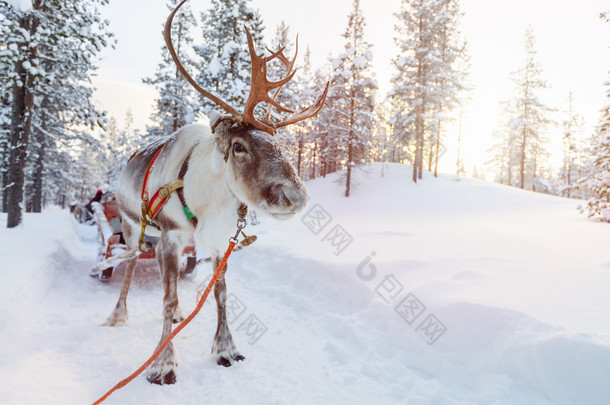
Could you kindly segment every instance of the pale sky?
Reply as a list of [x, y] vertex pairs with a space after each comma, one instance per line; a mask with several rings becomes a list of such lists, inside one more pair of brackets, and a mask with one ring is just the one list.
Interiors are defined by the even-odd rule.
[[[487, 159], [486, 150], [493, 142], [492, 135], [502, 108], [500, 103], [513, 97], [513, 85], [508, 75], [520, 67], [523, 56], [524, 33], [528, 23], [534, 27], [539, 62], [550, 88], [539, 93], [543, 102], [559, 111], [552, 116], [558, 121], [563, 120], [562, 110], [567, 108], [568, 91], [574, 91], [574, 110], [585, 117], [587, 136], [597, 123], [600, 109], [605, 105], [603, 83], [609, 80], [610, 60], [610, 25], [599, 18], [600, 12], [610, 9], [610, 4], [605, 0], [461, 0], [464, 16], [460, 27], [470, 47], [472, 95], [466, 108], [463, 124], [463, 150], [467, 172], [471, 172], [473, 165], [481, 167]], [[96, 97], [100, 105], [121, 122], [128, 107], [132, 109], [136, 127], [145, 129], [156, 94], [154, 89], [141, 83], [141, 78], [152, 75], [160, 59], [160, 49], [163, 43], [161, 29], [168, 13], [163, 0], [112, 0], [104, 12], [118, 41], [116, 49], [104, 51], [95, 85], [98, 89]], [[335, 56], [343, 50], [343, 34], [353, 0], [251, 0], [250, 5], [261, 12], [266, 28], [265, 37], [270, 40], [278, 23], [284, 19], [294, 35], [299, 34], [302, 49], [310, 45], [313, 66], [322, 66], [330, 52]], [[396, 51], [393, 39], [396, 19], [392, 14], [400, 9], [400, 0], [360, 0], [367, 23], [365, 37], [373, 46], [373, 63], [382, 95], [390, 89], [390, 78], [393, 72], [390, 62]], [[445, 142], [448, 151], [439, 162], [442, 171], [453, 173], [455, 169], [457, 134], [452, 126]], [[561, 127], [549, 127], [548, 137], [552, 140], [553, 162], [557, 166], [562, 158], [558, 152], [562, 134]], [[191, 0], [191, 7], [198, 12], [209, 7], [209, 0]]]

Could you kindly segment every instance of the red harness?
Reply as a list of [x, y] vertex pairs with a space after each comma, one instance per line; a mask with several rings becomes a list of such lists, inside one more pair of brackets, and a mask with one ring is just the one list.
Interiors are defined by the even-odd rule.
[[177, 181], [167, 186], [162, 186], [154, 193], [150, 199], [147, 190], [148, 181], [150, 172], [163, 148], [162, 146], [155, 154], [149, 163], [144, 178], [141, 195], [142, 201], [142, 219], [150, 218], [151, 221], [156, 217], [168, 200], [172, 192], [176, 191], [183, 207], [184, 212], [191, 223], [196, 227], [197, 223], [197, 218], [193, 215], [188, 206], [184, 197], [183, 190], [184, 184], [183, 179], [188, 167], [188, 163], [190, 159], [190, 154], [185, 160], [179, 172]]
[[150, 170], [154, 167], [155, 162], [163, 148], [161, 147], [155, 154], [149, 164], [146, 170], [142, 187], [142, 191], [141, 196], [143, 203], [142, 209], [146, 211], [142, 213], [148, 215], [152, 219], [156, 216], [169, 197], [169, 193], [165, 198], [165, 200], [160, 203], [153, 211], [153, 206], [159, 196], [160, 192], [162, 188], [157, 191], [150, 200], [148, 194], [147, 190], [148, 180], [150, 174]]

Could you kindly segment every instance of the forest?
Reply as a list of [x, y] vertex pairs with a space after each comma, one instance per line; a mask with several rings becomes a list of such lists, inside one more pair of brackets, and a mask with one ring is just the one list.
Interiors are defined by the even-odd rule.
[[[374, 51], [365, 34], [367, 19], [358, 0], [342, 16], [344, 48], [329, 57], [323, 66], [312, 66], [309, 47], [296, 43], [296, 35], [285, 22], [265, 30], [263, 14], [256, 10], [256, 0], [211, 0], [211, 6], [198, 17], [187, 2], [176, 17], [172, 35], [185, 67], [203, 88], [212, 90], [231, 104], [243, 105], [250, 87], [250, 62], [244, 28], [251, 32], [259, 54], [282, 48], [287, 56], [299, 50], [298, 74], [283, 90], [278, 102], [298, 111], [312, 104], [329, 81], [330, 85], [326, 105], [317, 117], [278, 131], [278, 136], [302, 179], [312, 179], [341, 171], [342, 191], [347, 198], [356, 186], [352, 172], [365, 169], [370, 162], [397, 162], [410, 166], [412, 182], [421, 182], [424, 170], [439, 175], [438, 164], [450, 136], [459, 145], [453, 171], [454, 176], [481, 176], [466, 169], [460, 150], [462, 143], [461, 116], [473, 87], [468, 77], [472, 65], [468, 41], [460, 29], [463, 14], [459, 0], [402, 0], [393, 15], [395, 55], [392, 60], [391, 88], [383, 95], [375, 74]], [[85, 202], [100, 188], [112, 192], [118, 175], [133, 151], [194, 122], [206, 122], [205, 114], [213, 105], [194, 90], [179, 73], [165, 46], [160, 49], [162, 58], [153, 76], [140, 78], [158, 93], [147, 129], [135, 128], [130, 110], [121, 118], [112, 117], [95, 104], [93, 80], [102, 50], [116, 46], [116, 40], [101, 12], [109, 0], [0, 0], [0, 164], [1, 210], [8, 213], [7, 227], [19, 226], [24, 212], [39, 212], [47, 206]], [[478, 165], [479, 171], [490, 173], [494, 181], [518, 188], [583, 200], [582, 209], [584, 214], [610, 222], [610, 76], [606, 84], [606, 104], [599, 106], [599, 119], [591, 133], [585, 133], [582, 114], [573, 108], [571, 92], [565, 105], [545, 105], [538, 93], [552, 84], [545, 81], [543, 68], [538, 60], [535, 27], [529, 26], [522, 36], [523, 58], [515, 62], [517, 70], [508, 78], [515, 91], [507, 95], [487, 159]], [[563, 147], [560, 167], [550, 165], [549, 136], [561, 137]], [[283, 63], [272, 64], [267, 75], [275, 81], [286, 75]], [[560, 107], [566, 112], [561, 122], [553, 121], [550, 113]], [[610, 13], [599, 9], [599, 16], [610, 28]], [[166, 1], [168, 13], [178, 5], [178, 0]], [[273, 110], [274, 117], [279, 118], [284, 114]]]

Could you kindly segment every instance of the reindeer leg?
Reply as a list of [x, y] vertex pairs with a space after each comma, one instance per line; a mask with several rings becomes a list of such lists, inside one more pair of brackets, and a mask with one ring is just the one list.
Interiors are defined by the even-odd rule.
[[[217, 305], [218, 319], [218, 325], [212, 349], [212, 355], [216, 358], [217, 364], [225, 367], [229, 367], [236, 361], [240, 361], [246, 358], [239, 353], [233, 341], [231, 333], [228, 326], [226, 314], [226, 301], [227, 295], [226, 290], [225, 275], [227, 267], [226, 264], [214, 288], [214, 293]], [[221, 260], [215, 257], [214, 264], [215, 262], [214, 271], [218, 266]]]
[[[137, 262], [137, 257], [127, 261], [127, 266], [121, 289], [119, 298], [113, 311], [106, 320], [103, 325], [106, 326], [122, 326], [126, 324], [128, 317], [128, 312], [126, 306], [126, 300]], [[129, 222], [123, 220], [123, 234], [129, 248], [134, 245], [133, 237], [134, 234], [132, 226]]]
[[127, 262], [127, 267], [123, 281], [119, 298], [113, 311], [106, 320], [103, 325], [106, 326], [122, 326], [126, 324], [128, 317], [128, 312], [126, 306], [126, 300], [132, 279], [137, 261], [137, 257]]
[[[157, 245], [156, 254], [158, 265], [161, 275], [163, 282], [164, 288], [166, 284], [164, 279], [163, 264], [163, 252], [164, 246], [161, 242]], [[182, 311], [177, 301], [176, 302], [174, 312], [172, 318], [172, 323], [176, 324], [182, 322], [184, 318]], [[181, 252], [183, 247], [179, 247], [179, 250], [175, 252]], [[180, 261], [180, 254], [178, 257], [178, 264]], [[177, 300], [177, 294], [175, 299]]]
[[[163, 300], [164, 308], [163, 313], [164, 317], [162, 334], [158, 348], [171, 332], [173, 320], [178, 307], [177, 284], [179, 273], [179, 255], [182, 251], [184, 245], [179, 235], [171, 231], [162, 233], [160, 244], [157, 248], [157, 259], [160, 265], [161, 277], [164, 289], [164, 296]], [[150, 367], [147, 376], [147, 380], [152, 383], [161, 385], [166, 384], [174, 384], [176, 381], [176, 371], [177, 365], [173, 343], [169, 344]]]

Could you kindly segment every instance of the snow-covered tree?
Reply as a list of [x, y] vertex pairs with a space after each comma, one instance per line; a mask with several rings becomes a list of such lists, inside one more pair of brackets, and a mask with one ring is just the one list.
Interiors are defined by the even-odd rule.
[[[244, 105], [250, 88], [251, 66], [244, 26], [247, 26], [253, 38], [258, 53], [262, 55], [264, 48], [262, 19], [258, 12], [248, 6], [251, 0], [211, 0], [211, 8], [202, 14], [203, 43], [194, 48], [200, 59], [199, 73], [196, 78], [197, 82], [205, 89], [218, 95], [229, 104], [237, 108]], [[199, 111], [204, 112], [208, 109], [218, 107], [202, 95], [199, 100]]]
[[[332, 97], [333, 90], [331, 85], [326, 101], [326, 105], [316, 117], [312, 121], [312, 131], [310, 136], [312, 144], [311, 178], [318, 176], [324, 177], [329, 173], [334, 171], [335, 162], [333, 152], [329, 146], [329, 132], [333, 122], [333, 112], [330, 106], [332, 105], [328, 97]], [[331, 60], [333, 60], [329, 54], [328, 63], [319, 68], [314, 72], [312, 85], [314, 90], [314, 94], [319, 94], [326, 85], [332, 72]]]
[[[293, 61], [296, 45], [290, 37], [290, 30], [283, 20], [277, 27], [269, 49], [274, 52], [283, 49], [283, 53], [289, 61]], [[284, 85], [276, 99], [279, 104], [289, 109], [294, 110], [298, 108], [298, 80], [296, 76], [293, 79]], [[293, 153], [297, 148], [299, 144], [297, 126], [289, 126], [278, 129], [276, 135], [289, 153], [293, 158], [295, 164], [298, 159], [298, 153]], [[267, 66], [267, 77], [273, 81], [277, 81], [285, 77], [288, 73], [284, 64], [277, 58], [269, 62]], [[287, 113], [281, 113], [274, 108], [271, 111], [271, 118], [278, 121], [287, 116]], [[276, 89], [270, 92], [271, 96], [275, 95]], [[302, 76], [303, 72], [299, 70], [298, 76]], [[292, 70], [297, 67], [296, 62]]]
[[126, 164], [130, 156], [140, 147], [149, 142], [147, 138], [139, 133], [139, 131], [133, 129], [133, 116], [131, 110], [128, 108], [121, 129], [117, 121], [114, 117], [110, 117], [104, 139], [105, 148], [103, 154], [107, 163], [105, 166], [104, 183], [109, 185], [109, 191], [114, 191], [119, 176]]
[[392, 107], [391, 101], [387, 99], [377, 104], [375, 110], [375, 120], [370, 159], [376, 162], [400, 162], [402, 159], [402, 145], [397, 138], [393, 136]]
[[32, 112], [34, 101], [33, 93], [36, 81], [43, 73], [37, 70], [40, 60], [37, 56], [37, 50], [38, 44], [50, 41], [49, 35], [39, 28], [40, 20], [38, 11], [42, 5], [42, 0], [37, 0], [32, 3], [32, 9], [23, 11], [6, 2], [0, 2], [2, 8], [3, 22], [7, 27], [3, 41], [6, 47], [2, 55], [4, 89], [10, 88], [11, 94], [10, 101], [11, 121], [6, 140], [5, 172], [3, 190], [5, 195], [3, 201], [8, 213], [7, 226], [11, 228], [16, 226], [21, 222], [26, 153], [32, 127]]
[[520, 153], [519, 144], [520, 134], [518, 130], [517, 121], [514, 117], [518, 114], [512, 103], [505, 102], [502, 114], [499, 118], [499, 123], [493, 134], [495, 142], [487, 152], [489, 153], [491, 158], [489, 162], [486, 162], [486, 166], [495, 171], [495, 181], [504, 184], [512, 186], [518, 186], [519, 159]]
[[[5, 39], [7, 52], [2, 54], [2, 59], [8, 58], [1, 65], [10, 65], [13, 70], [8, 72], [8, 86], [12, 87], [11, 103], [11, 124], [7, 139], [8, 153], [5, 191], [8, 210], [7, 227], [14, 227], [21, 222], [27, 155], [30, 150], [35, 160], [33, 173], [38, 176], [46, 172], [39, 167], [50, 162], [49, 148], [59, 148], [57, 143], [85, 135], [78, 127], [103, 124], [103, 114], [96, 110], [91, 102], [92, 90], [90, 79], [96, 56], [109, 42], [110, 35], [107, 31], [108, 21], [101, 19], [99, 7], [107, 4], [107, 0], [66, 1], [54, 0], [34, 0], [30, 10], [20, 10], [5, 2], [0, 3], [10, 29], [9, 34]], [[43, 179], [33, 178], [33, 183], [40, 189]], [[43, 194], [37, 190], [34, 199], [39, 200]], [[32, 207], [36, 210], [41, 201], [34, 201]], [[30, 140], [39, 140], [34, 144], [30, 145]]]
[[504, 111], [496, 134], [499, 140], [492, 148], [493, 155], [490, 164], [496, 168], [496, 180], [508, 185], [544, 192], [551, 192], [550, 183], [544, 178], [549, 176], [547, 164], [548, 151], [544, 148], [547, 141], [545, 133], [547, 125], [551, 122], [546, 116], [551, 109], [547, 107], [540, 101], [538, 92], [547, 86], [545, 81], [541, 78], [542, 70], [536, 59], [535, 43], [533, 30], [531, 26], [526, 29], [525, 42], [525, 55], [522, 67], [511, 74], [511, 78], [515, 85], [515, 93], [514, 98], [505, 103]]
[[[271, 41], [271, 45], [269, 49], [274, 52], [283, 49], [283, 53], [290, 62], [294, 56], [296, 43], [294, 42], [294, 38], [290, 38], [290, 29], [283, 20], [276, 28], [275, 34]], [[290, 109], [296, 109], [299, 101], [299, 96], [297, 93], [297, 86], [299, 79], [303, 79], [305, 73], [300, 68], [298, 74], [290, 81], [283, 86], [277, 99], [280, 105], [285, 106]], [[276, 81], [284, 78], [287, 74], [286, 68], [282, 62], [277, 58], [268, 63], [268, 68], [267, 75], [270, 80]], [[274, 108], [271, 116], [281, 120], [282, 115], [278, 113]], [[294, 69], [300, 66], [296, 61]], [[309, 70], [309, 65], [304, 68]], [[275, 90], [270, 93], [275, 94]]]
[[[5, 199], [8, 195], [4, 191], [8, 169], [7, 161], [8, 159], [8, 138], [10, 130], [11, 114], [11, 103], [12, 89], [11, 82], [8, 78], [10, 73], [14, 71], [13, 58], [16, 52], [14, 45], [10, 50], [7, 41], [0, 41], [0, 193], [2, 196], [0, 203], [2, 207], [2, 212], [6, 212], [7, 206]], [[4, 39], [9, 37], [14, 21], [10, 19], [7, 15], [9, 11], [7, 3], [0, 1], [0, 37]]]
[[399, 54], [391, 61], [397, 73], [392, 77], [393, 87], [390, 93], [394, 111], [393, 123], [395, 134], [405, 144], [412, 143], [413, 155], [413, 182], [422, 177], [424, 154], [426, 147], [428, 152], [429, 169], [434, 159], [438, 160], [438, 153], [441, 142], [442, 124], [448, 112], [454, 108], [457, 102], [457, 95], [462, 86], [463, 75], [457, 68], [456, 62], [465, 52], [464, 44], [460, 41], [457, 26], [460, 15], [458, 0], [403, 0], [400, 11], [395, 14], [397, 18], [395, 42], [399, 49]]
[[315, 134], [317, 154], [319, 163], [319, 174], [323, 177], [338, 170], [341, 164], [341, 158], [342, 154], [339, 150], [339, 145], [336, 138], [334, 138], [338, 126], [338, 122], [344, 118], [341, 112], [336, 106], [341, 94], [341, 89], [344, 85], [344, 79], [340, 76], [334, 74], [335, 64], [336, 60], [329, 55], [327, 64], [317, 70], [315, 75], [316, 85], [328, 81], [330, 76], [330, 87], [327, 95], [325, 107], [320, 112], [315, 119], [314, 124], [317, 129]]
[[568, 98], [567, 116], [563, 123], [563, 147], [564, 153], [563, 164], [559, 174], [559, 179], [562, 195], [569, 197], [574, 196], [574, 186], [579, 177], [580, 167], [580, 160], [581, 154], [579, 141], [582, 131], [583, 121], [582, 116], [573, 111], [573, 94], [570, 90]]
[[364, 38], [365, 19], [361, 9], [359, 0], [354, 0], [352, 12], [348, 16], [348, 24], [343, 36], [346, 40], [345, 51], [333, 60], [333, 73], [331, 77], [331, 89], [327, 101], [330, 111], [334, 117], [332, 125], [329, 129], [329, 135], [336, 147], [337, 157], [346, 165], [345, 190], [345, 196], [349, 197], [352, 184], [352, 171], [354, 167], [364, 162], [367, 156], [367, 145], [372, 136], [373, 116], [377, 83], [372, 74], [372, 57], [371, 46]]
[[607, 90], [607, 104], [601, 111], [601, 116], [600, 123], [597, 129], [592, 148], [594, 155], [592, 162], [592, 169], [589, 174], [585, 186], [588, 191], [589, 189], [591, 195], [586, 204], [586, 208], [589, 217], [599, 216], [604, 220], [610, 222], [610, 81], [606, 82]]
[[[155, 138], [169, 135], [185, 125], [192, 123], [194, 119], [194, 113], [193, 104], [195, 99], [194, 90], [179, 71], [165, 45], [161, 48], [162, 60], [159, 64], [153, 77], [143, 79], [143, 83], [155, 86], [159, 93], [159, 97], [155, 101], [155, 109], [150, 118], [157, 124], [147, 128], [148, 136]], [[176, 17], [172, 26], [172, 38], [174, 47], [187, 71], [194, 72], [198, 70], [198, 65], [190, 56], [188, 51], [192, 46], [193, 40], [190, 33], [196, 22], [188, 3], [181, 8], [180, 12]], [[170, 10], [175, 9], [180, 0], [169, 0], [167, 5]]]
[[[300, 65], [299, 74], [292, 80], [295, 80], [295, 98], [290, 108], [299, 111], [313, 104], [320, 93], [316, 93], [314, 71], [311, 65], [311, 53], [308, 45], [304, 54], [303, 62]], [[304, 175], [302, 168], [306, 159], [305, 153], [309, 153], [310, 160], [315, 159], [315, 133], [314, 120], [309, 119], [298, 122], [294, 127], [296, 142], [296, 165], [299, 176]], [[309, 144], [309, 150], [306, 149]]]
[[545, 158], [548, 153], [544, 150], [544, 145], [547, 141], [545, 137], [545, 130], [550, 121], [547, 117], [550, 108], [545, 106], [539, 99], [538, 91], [547, 87], [546, 83], [542, 78], [542, 70], [536, 58], [535, 40], [533, 28], [529, 26], [526, 31], [525, 38], [525, 57], [523, 65], [518, 71], [514, 72], [512, 78], [516, 88], [516, 93], [512, 102], [516, 114], [513, 118], [513, 129], [519, 136], [517, 143], [519, 152], [519, 187], [535, 189], [542, 177], [540, 171]]
[[440, 80], [436, 83], [437, 89], [437, 96], [431, 99], [433, 113], [430, 138], [428, 165], [428, 171], [434, 167], [434, 176], [438, 177], [438, 169], [439, 153], [446, 127], [445, 123], [449, 120], [449, 113], [453, 111], [461, 100], [460, 94], [464, 89], [464, 84], [469, 68], [466, 44], [460, 38], [460, 34], [458, 29], [459, 19], [462, 14], [459, 7], [459, 0], [441, 0], [439, 6], [440, 11], [435, 22], [437, 33], [438, 50], [440, 58]]

